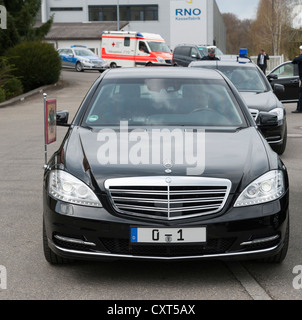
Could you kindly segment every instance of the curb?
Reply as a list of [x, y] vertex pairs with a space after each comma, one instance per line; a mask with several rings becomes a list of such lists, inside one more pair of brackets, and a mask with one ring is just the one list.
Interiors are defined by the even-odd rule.
[[57, 83], [50, 85], [43, 86], [21, 95], [0, 103], [0, 108], [4, 108], [5, 107], [19, 102], [23, 102], [25, 99], [41, 93], [47, 90], [55, 88], [63, 87], [64, 84], [60, 79]]

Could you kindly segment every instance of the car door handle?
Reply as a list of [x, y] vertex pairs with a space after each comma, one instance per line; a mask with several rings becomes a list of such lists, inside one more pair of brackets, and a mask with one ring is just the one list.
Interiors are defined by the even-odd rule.
[[290, 80], [290, 83], [298, 83], [300, 81], [297, 79], [293, 79], [295, 80]]

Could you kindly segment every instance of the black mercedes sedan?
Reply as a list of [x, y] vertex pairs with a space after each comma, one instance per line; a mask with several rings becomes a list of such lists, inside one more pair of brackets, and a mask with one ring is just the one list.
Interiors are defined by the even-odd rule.
[[273, 87], [276, 84], [280, 84], [284, 86], [285, 90], [281, 92], [276, 93], [277, 96], [282, 103], [291, 103], [299, 101], [299, 75], [298, 64], [293, 64], [292, 61], [286, 61], [273, 69], [267, 76], [268, 81], [270, 82]]
[[[79, 259], [107, 260], [132, 259], [171, 261], [202, 259], [257, 259], [270, 262], [282, 262], [286, 256], [289, 243], [289, 185], [286, 167], [261, 134], [240, 94], [228, 78], [216, 70], [185, 68], [156, 67], [152, 68], [126, 68], [106, 70], [89, 90], [72, 122], [67, 124], [67, 112], [57, 112], [57, 123], [68, 127], [68, 131], [61, 145], [45, 166], [44, 179], [43, 241], [45, 258], [50, 264], [60, 264]], [[273, 113], [261, 113], [258, 118], [263, 127], [278, 123], [278, 117]]]
[[[274, 151], [280, 155], [284, 153], [287, 143], [287, 128], [286, 111], [284, 106], [278, 98], [277, 96], [282, 95], [285, 89], [281, 83], [274, 83], [270, 84], [268, 80], [258, 66], [249, 59], [245, 58], [225, 55], [221, 57], [221, 61], [206, 61], [192, 62], [188, 67], [198, 67], [216, 69], [222, 72], [231, 80], [242, 96], [250, 110], [253, 117], [264, 136]], [[270, 126], [263, 126], [259, 121], [260, 119], [258, 114], [262, 112], [268, 112], [277, 114], [278, 118], [278, 125], [273, 124]]]

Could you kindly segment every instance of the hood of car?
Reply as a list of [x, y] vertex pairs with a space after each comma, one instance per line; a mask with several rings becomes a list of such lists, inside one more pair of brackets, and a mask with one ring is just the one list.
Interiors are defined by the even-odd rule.
[[[193, 151], [194, 143], [182, 146], [184, 154], [176, 153], [173, 142], [169, 159], [169, 153], [164, 156], [162, 143], [157, 149], [151, 140], [141, 143], [138, 139], [130, 145], [128, 138], [122, 137], [119, 132], [115, 132], [111, 129], [107, 129], [108, 136], [100, 136], [100, 130], [92, 130], [75, 126], [64, 146], [63, 154], [65, 159], [64, 164], [67, 171], [91, 186], [93, 180], [103, 190], [106, 179], [129, 177], [160, 176], [198, 176], [212, 178], [229, 179], [232, 183], [231, 192], [238, 192], [242, 190], [252, 181], [270, 169], [270, 165], [265, 144], [257, 129], [253, 127], [239, 130], [225, 131], [205, 132], [203, 146]], [[136, 163], [137, 159], [142, 157], [144, 152], [144, 164]], [[185, 130], [182, 130], [186, 142]], [[158, 151], [163, 153], [158, 157]], [[149, 156], [146, 158], [146, 151]], [[189, 152], [192, 156], [188, 157]], [[181, 160], [183, 155], [183, 163]]]
[[259, 92], [261, 93], [253, 92], [240, 92], [240, 93], [248, 107], [252, 109], [256, 109], [260, 111], [268, 112], [278, 107], [282, 107], [281, 103], [280, 102], [272, 91], [267, 91], [269, 92]]

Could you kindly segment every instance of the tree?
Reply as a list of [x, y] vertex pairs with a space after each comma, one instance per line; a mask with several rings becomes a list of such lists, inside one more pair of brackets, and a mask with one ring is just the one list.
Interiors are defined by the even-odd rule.
[[7, 29], [4, 30], [0, 29], [0, 55], [2, 55], [7, 49], [16, 45], [24, 41], [38, 41], [42, 40], [49, 31], [53, 22], [53, 18], [49, 19], [46, 23], [39, 27], [35, 27], [37, 15], [41, 7], [41, 0], [0, 0], [0, 4], [5, 6], [7, 10]]
[[0, 57], [0, 102], [2, 102], [6, 100], [22, 93], [23, 91], [21, 80], [14, 76], [13, 75], [13, 69], [11, 65], [9, 64], [8, 59], [4, 57]]
[[253, 54], [257, 54], [259, 50], [263, 48], [267, 51], [270, 51], [271, 55], [279, 55], [282, 53], [286, 53], [286, 47], [288, 43], [288, 34], [291, 29], [291, 15], [293, 7], [297, 0], [260, 0], [257, 12], [257, 17], [251, 27], [253, 47], [258, 51]]
[[227, 37], [226, 41], [227, 45], [226, 52], [228, 54], [238, 54], [240, 48], [245, 48], [249, 49], [251, 46], [250, 41], [248, 36], [251, 24], [252, 24], [252, 20], [244, 19], [246, 20], [241, 20], [235, 15], [231, 13], [226, 13], [222, 15], [223, 17], [226, 28], [226, 37]]

